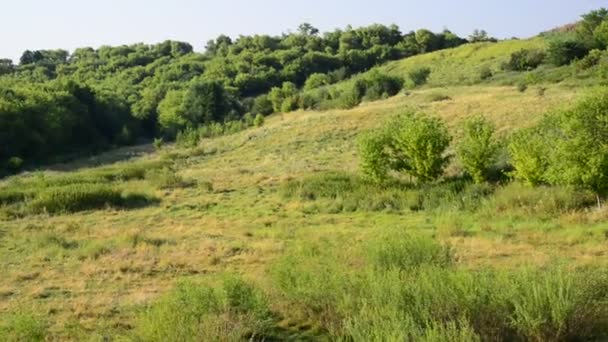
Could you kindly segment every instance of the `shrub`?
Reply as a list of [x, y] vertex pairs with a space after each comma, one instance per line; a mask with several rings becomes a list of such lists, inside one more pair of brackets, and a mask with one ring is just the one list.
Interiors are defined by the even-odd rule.
[[13, 157], [9, 158], [7, 163], [7, 167], [10, 172], [15, 173], [19, 171], [23, 165], [23, 159], [18, 157]]
[[444, 101], [451, 100], [451, 97], [445, 94], [441, 93], [432, 93], [428, 95], [428, 100], [431, 102], [439, 102]]
[[559, 66], [566, 65], [577, 59], [584, 57], [587, 53], [587, 50], [583, 43], [573, 39], [568, 39], [566, 40], [554, 40], [550, 41], [548, 45], [547, 56], [547, 60], [555, 66]]
[[436, 118], [433, 118], [419, 114], [406, 114], [402, 118], [394, 137], [394, 146], [401, 158], [402, 169], [406, 170], [409, 174], [415, 177], [420, 182], [427, 182], [435, 180], [443, 174], [443, 171], [449, 160], [444, 154], [451, 140], [447, 128], [443, 122]]
[[405, 271], [414, 271], [426, 266], [442, 267], [446, 267], [452, 264], [453, 258], [451, 249], [438, 243], [430, 237], [411, 235], [401, 229], [393, 229], [388, 232], [381, 234], [379, 238], [375, 238], [367, 246], [367, 255], [370, 263], [377, 269], [387, 271], [393, 269], [397, 269]]
[[4, 341], [29, 341], [33, 342], [40, 341], [40, 342], [45, 341], [48, 333], [48, 323], [41, 317], [30, 313], [21, 312], [8, 315], [5, 313], [0, 322], [0, 339]]
[[521, 180], [530, 185], [538, 185], [542, 183], [546, 180], [546, 173], [549, 165], [548, 154], [548, 149], [551, 145], [549, 142], [546, 132], [542, 127], [536, 127], [534, 128], [522, 129], [512, 135], [508, 147], [511, 159], [511, 163], [516, 170], [511, 174], [517, 179]]
[[155, 200], [145, 195], [137, 194], [123, 195], [121, 190], [107, 185], [95, 184], [84, 185], [80, 184], [58, 187], [53, 187], [40, 190], [29, 204], [30, 210], [37, 213], [45, 212], [53, 214], [56, 213], [66, 213], [106, 208], [107, 206], [118, 207], [129, 207], [143, 205]]
[[523, 82], [521, 82], [517, 84], [517, 90], [522, 93], [524, 93], [528, 88], [527, 84]]
[[481, 68], [479, 72], [479, 76], [480, 80], [486, 80], [491, 78], [492, 76], [493, 78], [493, 72], [491, 68], [487, 66], [485, 66]]
[[457, 146], [457, 154], [464, 168], [472, 177], [477, 184], [487, 180], [490, 167], [496, 159], [499, 146], [494, 137], [495, 127], [483, 117], [478, 116], [465, 120], [463, 126], [464, 134]]
[[409, 71], [408, 74], [409, 79], [410, 79], [414, 86], [419, 86], [424, 85], [427, 81], [431, 73], [431, 69], [427, 67], [420, 67], [422, 68], [417, 68]]
[[260, 127], [264, 125], [265, 120], [263, 115], [261, 114], [257, 114], [254, 119], [253, 123], [255, 127]]
[[187, 148], [192, 148], [197, 147], [200, 139], [199, 134], [197, 130], [193, 128], [187, 128], [177, 133], [176, 142], [177, 146]]
[[382, 182], [388, 179], [389, 171], [394, 168], [391, 164], [391, 153], [392, 139], [391, 132], [386, 129], [373, 131], [362, 134], [359, 139], [359, 148], [360, 168], [364, 175], [369, 179], [376, 182]]
[[309, 76], [304, 85], [304, 90], [310, 90], [318, 88], [327, 85], [329, 85], [331, 82], [330, 76], [326, 74], [318, 73], [314, 73]]
[[137, 340], [152, 341], [199, 341], [240, 340], [260, 336], [268, 331], [269, 325], [270, 312], [264, 298], [259, 291], [239, 278], [233, 277], [226, 279], [221, 287], [212, 287], [199, 285], [189, 282], [180, 283], [170, 294], [150, 307], [138, 317], [138, 322], [132, 336]]
[[602, 50], [593, 49], [595, 50], [592, 50], [583, 58], [576, 64], [576, 67], [580, 70], [586, 70], [591, 68], [599, 64], [604, 54]]
[[398, 94], [403, 86], [403, 80], [399, 77], [391, 76], [383, 74], [377, 71], [373, 71], [367, 75], [364, 80], [365, 84], [365, 100], [371, 101], [389, 97]]
[[491, 217], [497, 213], [516, 213], [524, 215], [537, 215], [543, 217], [553, 217], [573, 211], [583, 209], [594, 204], [593, 194], [570, 187], [546, 186], [533, 187], [525, 186], [517, 182], [513, 182], [496, 190], [495, 195], [488, 199], [484, 205], [484, 209], [489, 211], [488, 213]]
[[338, 107], [342, 109], [350, 109], [358, 106], [361, 102], [365, 94], [366, 89], [366, 85], [364, 81], [360, 79], [358, 79], [351, 84], [348, 88], [339, 95], [338, 102]]
[[269, 99], [268, 95], [263, 95], [256, 97], [253, 102], [251, 110], [251, 113], [255, 115], [261, 114], [262, 115], [268, 115], [273, 113], [273, 104], [271, 100]]
[[184, 178], [177, 174], [176, 171], [169, 168], [162, 168], [164, 169], [152, 170], [146, 174], [146, 178], [155, 186], [160, 189], [169, 189], [184, 188], [192, 185], [192, 182], [188, 182], [184, 180]]
[[541, 50], [530, 50], [522, 49], [522, 50], [512, 53], [508, 62], [503, 65], [503, 69], [507, 70], [518, 71], [524, 71], [531, 70], [537, 68], [541, 64], [542, 64], [545, 58], [545, 53]]
[[246, 113], [243, 117], [242, 121], [245, 127], [250, 127], [254, 126], [254, 119], [255, 117], [250, 113]]
[[153, 145], [156, 150], [161, 150], [164, 144], [164, 141], [162, 137], [160, 138], [154, 138], [153, 143]]

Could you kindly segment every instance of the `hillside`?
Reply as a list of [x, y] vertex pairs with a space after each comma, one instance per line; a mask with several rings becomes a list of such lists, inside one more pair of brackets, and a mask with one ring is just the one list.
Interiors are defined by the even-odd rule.
[[[473, 185], [456, 157], [449, 163], [441, 180], [424, 185], [400, 180], [382, 185], [369, 183], [361, 177], [358, 139], [362, 133], [378, 128], [409, 109], [443, 120], [457, 144], [462, 138], [462, 121], [480, 114], [496, 126], [496, 136], [505, 141], [516, 131], [538, 124], [545, 114], [566, 108], [584, 97], [601, 78], [599, 66], [578, 72], [575, 64], [557, 67], [546, 64], [527, 72], [502, 70], [515, 51], [546, 48], [546, 40], [539, 38], [470, 44], [393, 61], [324, 89], [348, 89], [357, 78], [364, 78], [378, 70], [391, 76], [407, 78], [411, 70], [427, 66], [432, 70], [426, 84], [402, 90], [395, 96], [362, 103], [350, 109], [301, 110], [267, 115], [263, 124], [216, 137], [203, 137], [190, 147], [171, 143], [125, 147], [87, 158], [5, 178], [0, 183], [0, 339], [165, 341], [170, 340], [418, 340], [433, 341], [510, 340], [567, 340], [579, 337], [600, 341], [605, 336], [608, 290], [608, 232], [606, 228], [607, 208], [595, 209], [595, 197], [584, 189], [553, 185], [534, 187], [506, 180]], [[491, 68], [493, 76], [480, 80], [480, 69]], [[507, 149], [503, 146], [497, 164], [507, 163]], [[526, 82], [526, 89], [517, 89], [520, 82]]]

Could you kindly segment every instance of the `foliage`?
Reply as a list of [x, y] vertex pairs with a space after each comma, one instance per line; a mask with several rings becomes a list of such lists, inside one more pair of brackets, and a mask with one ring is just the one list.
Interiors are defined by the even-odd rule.
[[554, 39], [549, 42], [547, 52], [547, 60], [554, 65], [559, 66], [566, 65], [577, 59], [584, 57], [588, 51], [582, 43], [574, 39]]
[[263, 115], [261, 114], [257, 114], [254, 119], [253, 123], [255, 127], [260, 127], [264, 125], [265, 120]]
[[219, 340], [225, 339], [236, 340], [264, 334], [269, 328], [270, 311], [265, 299], [258, 290], [237, 276], [226, 276], [221, 287], [214, 287], [195, 284], [191, 282], [182, 282], [170, 293], [164, 298], [151, 306], [139, 316], [139, 321], [133, 335], [134, 340], [157, 341], [186, 341]]
[[464, 168], [473, 178], [476, 183], [485, 182], [488, 178], [488, 171], [496, 159], [499, 146], [494, 135], [495, 127], [483, 117], [478, 116], [466, 119], [463, 125], [463, 135], [456, 148], [458, 157]]
[[531, 70], [537, 68], [541, 64], [542, 64], [545, 58], [545, 52], [541, 50], [526, 50], [525, 49], [512, 53], [509, 60], [503, 65], [503, 69], [507, 70], [518, 71], [526, 71]]
[[408, 74], [409, 79], [410, 79], [414, 86], [419, 86], [424, 85], [427, 81], [431, 73], [431, 69], [427, 67], [421, 67], [409, 71]]
[[513, 134], [509, 142], [509, 149], [511, 158], [511, 162], [515, 169], [513, 174], [516, 179], [519, 179], [530, 185], [539, 185], [545, 181], [545, 175], [548, 168], [548, 149], [550, 145], [546, 132], [542, 127], [535, 127], [520, 130]]

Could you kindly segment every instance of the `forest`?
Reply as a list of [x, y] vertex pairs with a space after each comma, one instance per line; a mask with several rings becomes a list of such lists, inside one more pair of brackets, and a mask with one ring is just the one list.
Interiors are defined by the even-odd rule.
[[[186, 42], [168, 41], [156, 45], [137, 44], [117, 47], [79, 48], [72, 52], [60, 50], [24, 51], [17, 66], [7, 59], [0, 61], [0, 161], [5, 171], [14, 172], [24, 165], [35, 164], [66, 155], [99, 151], [113, 146], [128, 145], [158, 137], [173, 139], [181, 130], [198, 128], [205, 125], [243, 120], [247, 116], [267, 115], [274, 112], [313, 107], [315, 99], [301, 99], [296, 96], [302, 88], [309, 90], [340, 81], [384, 62], [460, 45], [468, 41], [446, 31], [437, 34], [425, 29], [403, 34], [397, 26], [374, 25], [355, 29], [351, 27], [322, 34], [310, 24], [301, 24], [296, 32], [275, 36], [260, 35], [232, 38], [222, 35], [208, 43], [203, 53], [194, 52], [192, 46]], [[391, 86], [391, 96], [401, 87], [396, 84]], [[348, 95], [334, 94], [336, 98]]]

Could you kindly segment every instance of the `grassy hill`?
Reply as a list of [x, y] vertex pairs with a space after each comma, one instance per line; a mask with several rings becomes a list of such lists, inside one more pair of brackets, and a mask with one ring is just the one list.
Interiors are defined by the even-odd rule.
[[[357, 135], [411, 108], [443, 118], [458, 140], [458, 123], [467, 116], [482, 114], [495, 123], [501, 136], [536, 122], [543, 114], [572, 102], [584, 94], [588, 76], [572, 77], [570, 67], [540, 69], [533, 72], [541, 78], [522, 93], [514, 86], [525, 74], [499, 71], [499, 66], [516, 50], [543, 46], [542, 38], [475, 44], [385, 64], [381, 70], [400, 76], [419, 65], [432, 67], [428, 85], [382, 101], [365, 103], [351, 110], [301, 111], [270, 116], [262, 127], [203, 141], [197, 148], [181, 149], [170, 145], [159, 151], [122, 149], [104, 156], [9, 178], [0, 183], [0, 263], [3, 277], [0, 283], [0, 312], [3, 324], [0, 336], [48, 336], [52, 339], [101, 340], [106, 337], [139, 340], [166, 340], [179, 335], [164, 335], [162, 320], [166, 320], [169, 332], [210, 338], [216, 332], [229, 341], [234, 333], [253, 334], [261, 323], [267, 339], [334, 339], [345, 331], [359, 341], [372, 336], [359, 333], [375, 329], [389, 331], [393, 316], [374, 321], [375, 315], [390, 315], [388, 302], [378, 306], [403, 279], [392, 281], [393, 272], [384, 273], [364, 265], [407, 262], [433, 266], [413, 281], [438, 291], [436, 309], [441, 307], [450, 323], [453, 307], [471, 313], [473, 323], [435, 326], [419, 333], [427, 339], [458, 335], [464, 342], [480, 331], [491, 337], [485, 325], [531, 338], [561, 340], [581, 329], [595, 329], [605, 323], [602, 306], [586, 321], [574, 322], [587, 299], [579, 269], [597, 270], [608, 266], [608, 231], [605, 227], [608, 210], [585, 210], [589, 195], [562, 188], [528, 188], [514, 182], [488, 190], [467, 187], [461, 191], [439, 185], [424, 189], [373, 188], [358, 178]], [[176, 307], [187, 311], [205, 298], [194, 284], [204, 284], [220, 290], [227, 305], [238, 297], [251, 310], [203, 311], [209, 325], [187, 331], [188, 321], [173, 322], [176, 297], [185, 301]], [[515, 298], [522, 298], [521, 312], [536, 312], [541, 323], [536, 326], [514, 312], [512, 328], [482, 321], [480, 317], [505, 319], [511, 299], [488, 299], [488, 303], [503, 303], [489, 307], [462, 298], [482, 298], [480, 293], [494, 289], [512, 290]], [[84, 198], [97, 187], [109, 193], [110, 206], [90, 200], [90, 208], [71, 207], [70, 200]], [[366, 305], [337, 294], [366, 288], [378, 290]], [[561, 305], [572, 305], [574, 311], [563, 311], [567, 327], [555, 330], [558, 318], [544, 317]], [[477, 77], [481, 65], [496, 71], [492, 79], [480, 82]], [[377, 280], [362, 287], [350, 281], [367, 272]], [[44, 209], [44, 200], [66, 202], [55, 213]], [[605, 273], [597, 271], [585, 280], [605, 286]], [[239, 274], [254, 290], [237, 282], [226, 281], [226, 274]], [[540, 296], [526, 303], [525, 282]], [[455, 160], [448, 170], [455, 177], [462, 170]], [[448, 267], [439, 256], [449, 244]], [[365, 313], [360, 307], [384, 308], [378, 313]], [[429, 286], [439, 280], [455, 287]], [[426, 262], [409, 260], [418, 252]], [[568, 293], [557, 299], [550, 296], [563, 290]], [[562, 83], [545, 82], [565, 77]], [[344, 325], [345, 312], [353, 313]]]

